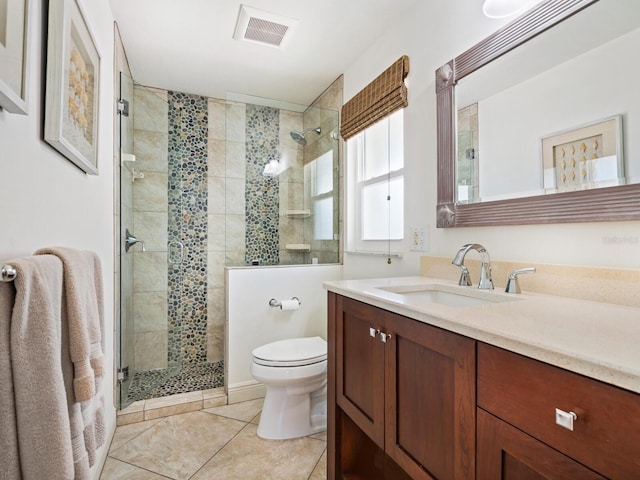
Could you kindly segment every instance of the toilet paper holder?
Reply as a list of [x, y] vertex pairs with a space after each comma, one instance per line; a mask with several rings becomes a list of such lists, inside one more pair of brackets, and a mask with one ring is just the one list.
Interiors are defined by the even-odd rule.
[[[269, 306], [273, 308], [282, 308], [282, 302], [274, 298], [271, 298], [269, 302]], [[301, 305], [299, 298], [294, 296], [290, 299], [298, 302], [298, 305]]]

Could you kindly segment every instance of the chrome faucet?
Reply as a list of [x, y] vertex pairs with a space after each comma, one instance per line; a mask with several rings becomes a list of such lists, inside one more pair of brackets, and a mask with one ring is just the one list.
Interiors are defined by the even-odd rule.
[[475, 250], [480, 253], [482, 264], [480, 278], [478, 289], [494, 289], [491, 273], [491, 266], [489, 253], [487, 251], [481, 244], [464, 244], [457, 252], [452, 262], [452, 264], [461, 268], [462, 270], [458, 285], [467, 286], [471, 286], [472, 284], [467, 267], [464, 264], [464, 259], [469, 250]]

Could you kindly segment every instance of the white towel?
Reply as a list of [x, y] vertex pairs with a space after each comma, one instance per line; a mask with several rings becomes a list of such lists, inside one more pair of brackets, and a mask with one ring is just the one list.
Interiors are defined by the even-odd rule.
[[[2, 443], [17, 442], [17, 449], [12, 444], [6, 456], [10, 457], [9, 472], [0, 472], [2, 478], [14, 479], [37, 480], [48, 478], [65, 479], [75, 478], [69, 412], [63, 372], [64, 355], [62, 351], [62, 264], [58, 258], [49, 255], [37, 257], [29, 257], [11, 261], [18, 274], [13, 283], [15, 287], [15, 300], [9, 328], [6, 327], [6, 311], [1, 316], [3, 325], [1, 329], [3, 334], [9, 331], [11, 370], [15, 400], [12, 411], [2, 417], [14, 416], [16, 429], [13, 433], [17, 438], [6, 437]], [[1, 380], [4, 384], [6, 372], [3, 368]], [[21, 470], [15, 471], [16, 460]], [[9, 283], [2, 288], [13, 288]], [[14, 458], [19, 452], [19, 459]], [[5, 294], [4, 299], [10, 298]], [[5, 432], [3, 423], [3, 437]]]

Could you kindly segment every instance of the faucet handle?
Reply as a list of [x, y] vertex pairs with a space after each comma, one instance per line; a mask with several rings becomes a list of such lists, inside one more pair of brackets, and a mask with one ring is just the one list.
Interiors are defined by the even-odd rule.
[[509, 275], [508, 281], [505, 290], [506, 293], [514, 293], [518, 294], [522, 292], [521, 291], [518, 280], [517, 276], [520, 274], [530, 274], [535, 273], [536, 269], [534, 266], [526, 268], [515, 270]]
[[458, 265], [461, 269], [461, 273], [458, 285], [463, 286], [472, 286], [472, 284], [468, 268], [464, 265]]

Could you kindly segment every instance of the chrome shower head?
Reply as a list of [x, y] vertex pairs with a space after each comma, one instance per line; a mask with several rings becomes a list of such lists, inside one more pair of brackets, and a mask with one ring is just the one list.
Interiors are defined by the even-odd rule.
[[313, 128], [309, 128], [301, 132], [299, 131], [294, 130], [290, 132], [291, 137], [299, 144], [302, 145], [306, 145], [307, 141], [306, 142], [305, 134], [310, 131], [315, 131], [316, 134], [320, 135], [321, 133], [321, 129], [320, 127], [317, 127]]

